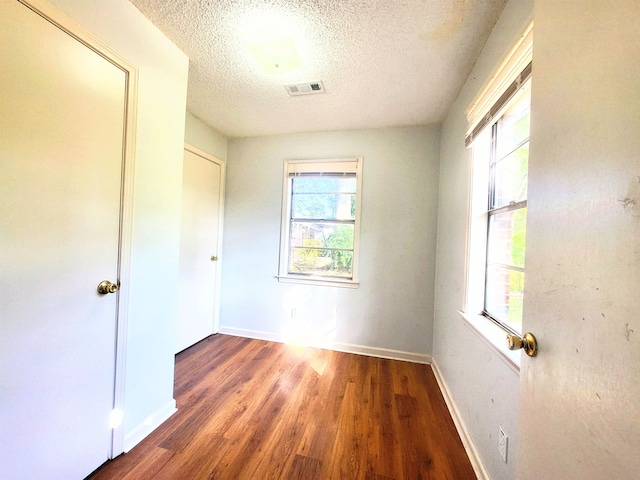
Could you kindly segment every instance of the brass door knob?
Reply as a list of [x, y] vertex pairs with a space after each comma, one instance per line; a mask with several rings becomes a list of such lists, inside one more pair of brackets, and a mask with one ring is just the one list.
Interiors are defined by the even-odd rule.
[[97, 288], [98, 293], [103, 294], [107, 294], [114, 293], [119, 290], [120, 287], [119, 283], [113, 283], [107, 280], [103, 280], [105, 281], [100, 282]]
[[537, 341], [534, 335], [528, 332], [521, 337], [515, 334], [508, 334], [506, 338], [507, 340], [508, 348], [511, 350], [517, 350], [522, 348], [528, 356], [532, 357], [536, 356], [537, 352]]
[[212, 256], [211, 255], [210, 260], [213, 262], [218, 261], [218, 256], [214, 256], [216, 255]]

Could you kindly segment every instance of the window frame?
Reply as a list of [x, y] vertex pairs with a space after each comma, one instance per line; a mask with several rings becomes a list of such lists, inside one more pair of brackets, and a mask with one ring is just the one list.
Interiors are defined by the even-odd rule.
[[[359, 286], [358, 268], [359, 264], [360, 232], [362, 197], [362, 179], [363, 157], [353, 157], [351, 158], [319, 159], [288, 159], [284, 160], [283, 177], [283, 193], [281, 219], [280, 245], [278, 275], [278, 282], [354, 288]], [[290, 249], [292, 213], [292, 191], [293, 179], [296, 173], [316, 174], [354, 173], [356, 179], [354, 232], [353, 247], [352, 274], [351, 278], [332, 276], [314, 275], [289, 272], [289, 255]], [[336, 220], [336, 224], [342, 222]]]
[[[531, 78], [529, 77], [520, 84], [517, 90], [501, 109], [500, 113], [495, 121], [486, 126], [486, 135], [490, 135], [489, 159], [487, 189], [486, 230], [486, 251], [485, 258], [483, 303], [482, 314], [496, 323], [502, 328], [511, 333], [522, 336], [523, 332], [518, 330], [489, 310], [487, 306], [489, 268], [491, 264], [499, 265], [489, 259], [491, 232], [491, 220], [494, 216], [519, 210], [527, 209], [527, 198], [501, 205], [497, 205], [496, 194], [496, 167], [499, 162], [504, 160], [510, 155], [530, 142], [530, 132], [509, 151], [500, 155], [498, 153], [500, 123], [511, 106], [517, 102], [522, 91], [531, 88]], [[505, 264], [499, 264], [504, 268], [514, 271], [520, 271], [524, 277], [525, 267], [509, 266]], [[530, 100], [529, 102], [529, 116], [530, 114]], [[476, 168], [475, 159], [474, 160], [474, 168]]]

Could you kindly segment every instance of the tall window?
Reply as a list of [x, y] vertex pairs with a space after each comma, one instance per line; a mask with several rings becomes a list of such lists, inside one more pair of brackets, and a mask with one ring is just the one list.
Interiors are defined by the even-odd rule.
[[465, 145], [470, 148], [472, 160], [470, 199], [466, 297], [462, 315], [473, 329], [515, 369], [519, 368], [520, 354], [507, 349], [505, 331], [522, 335], [523, 315], [523, 296], [526, 278], [525, 265], [528, 171], [529, 161], [529, 128], [532, 73], [533, 27], [532, 23], [526, 27], [504, 59], [491, 74], [466, 111], [468, 123]]
[[486, 277], [484, 308], [485, 313], [518, 333], [522, 333], [522, 315], [525, 267], [526, 218], [527, 208], [527, 179], [529, 151], [530, 86], [530, 80], [509, 104], [507, 109], [497, 122], [491, 126], [490, 157], [488, 191]]
[[348, 286], [357, 286], [357, 275], [362, 158], [318, 161], [290, 160], [285, 163], [282, 228], [279, 276], [280, 280]]
[[472, 142], [474, 176], [472, 190], [468, 294], [467, 311], [481, 313], [514, 333], [522, 333], [523, 294], [524, 290], [527, 200], [531, 74], [530, 63], [515, 82], [511, 85], [509, 95], [501, 98], [502, 105], [496, 104], [494, 119], [475, 131], [475, 137]]

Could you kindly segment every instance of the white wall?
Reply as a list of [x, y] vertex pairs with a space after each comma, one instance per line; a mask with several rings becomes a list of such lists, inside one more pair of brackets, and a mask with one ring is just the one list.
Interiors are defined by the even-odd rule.
[[536, 0], [527, 240], [527, 277], [525, 285], [524, 326], [538, 337], [541, 351], [536, 358], [523, 360], [521, 376], [521, 434], [519, 464], [522, 479], [552, 478], [640, 479], [640, 232], [640, 4], [637, 0], [562, 2], [554, 0]]
[[187, 111], [186, 115], [185, 136], [185, 142], [206, 152], [221, 160], [226, 161], [227, 155], [228, 141], [224, 136], [194, 115]]
[[510, 438], [509, 450], [513, 453], [518, 443], [517, 429], [519, 376], [471, 330], [457, 312], [463, 309], [466, 277], [465, 269], [471, 163], [470, 150], [465, 149], [464, 140], [467, 124], [465, 110], [509, 51], [532, 18], [533, 0], [510, 0], [493, 30], [476, 64], [442, 126], [440, 161], [440, 191], [438, 207], [438, 227], [434, 341], [433, 352], [435, 360], [472, 441], [487, 472], [493, 480], [510, 480], [516, 478], [515, 455], [511, 455], [507, 464], [502, 461], [497, 448], [499, 427], [503, 426]]
[[[229, 143], [225, 214], [224, 260], [222, 266], [220, 330], [283, 341], [292, 337], [340, 349], [364, 351], [385, 354], [383, 348], [417, 355], [417, 359], [426, 360], [431, 352], [438, 175], [439, 131], [438, 127], [411, 127], [374, 130], [332, 132], [231, 139]], [[283, 171], [283, 161], [288, 158], [332, 158], [364, 156], [360, 265], [360, 287], [356, 289], [279, 283], [275, 276], [278, 270]], [[297, 307], [297, 320], [291, 321], [291, 307]]]
[[155, 427], [174, 407], [173, 395], [174, 345], [173, 334], [177, 308], [177, 291], [182, 167], [188, 62], [188, 58], [171, 43], [126, 0], [53, 0], [53, 4], [124, 56], [139, 68], [139, 94], [135, 168], [134, 219], [131, 273], [128, 342], [126, 357], [124, 431], [129, 444]]

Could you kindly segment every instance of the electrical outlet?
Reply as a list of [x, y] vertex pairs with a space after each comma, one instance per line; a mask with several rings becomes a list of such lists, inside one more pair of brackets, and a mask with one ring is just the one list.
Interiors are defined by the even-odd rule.
[[501, 426], [499, 429], [499, 438], [498, 449], [501, 456], [505, 463], [507, 463], [508, 447], [508, 437], [503, 428]]
[[291, 318], [292, 320], [296, 320], [297, 316], [297, 309], [296, 307], [292, 307], [291, 310]]

